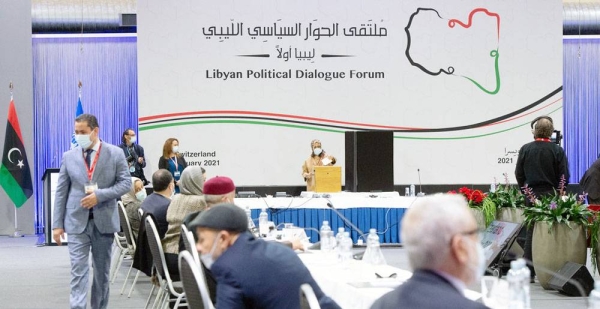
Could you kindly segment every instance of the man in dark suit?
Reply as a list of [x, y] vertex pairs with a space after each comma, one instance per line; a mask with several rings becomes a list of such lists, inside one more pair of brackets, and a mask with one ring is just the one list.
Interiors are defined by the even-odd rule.
[[136, 144], [137, 138], [135, 132], [132, 128], [128, 128], [123, 132], [122, 137], [122, 142], [119, 146], [123, 151], [128, 163], [129, 171], [131, 176], [139, 178], [143, 182], [144, 186], [148, 184], [148, 182], [144, 174], [143, 168], [147, 167], [145, 159], [144, 149], [140, 144]]
[[96, 309], [107, 308], [109, 295], [109, 278], [113, 233], [120, 231], [120, 225], [116, 200], [131, 189], [131, 179], [122, 149], [99, 140], [99, 123], [94, 115], [82, 114], [75, 119], [75, 129], [76, 139], [79, 146], [63, 154], [55, 198], [53, 229], [53, 238], [59, 246], [65, 232], [68, 233], [68, 244], [71, 263], [71, 281], [70, 308], [86, 309], [89, 272], [89, 255], [91, 250], [94, 271], [91, 295], [91, 308]]
[[456, 309], [471, 309], [488, 308], [482, 304], [467, 299], [464, 294], [466, 286], [478, 282], [486, 267], [482, 248], [478, 238], [478, 229], [477, 224], [467, 205], [466, 201], [463, 196], [446, 194], [421, 198], [407, 211], [402, 220], [401, 233], [403, 244], [407, 251], [410, 264], [414, 271], [411, 278], [394, 290], [384, 295], [373, 304], [371, 309], [395, 308], [408, 308], [431, 309], [435, 308]]
[[596, 205], [600, 204], [600, 157], [591, 165], [582, 177], [580, 181], [580, 185], [583, 192], [587, 193], [588, 203]]
[[200, 258], [205, 266], [211, 271], [217, 282], [217, 297], [216, 304], [217, 308], [223, 308], [234, 309], [238, 308], [287, 309], [300, 309], [299, 289], [302, 284], [307, 283], [312, 287], [322, 309], [339, 308], [337, 304], [324, 294], [295, 252], [288, 247], [258, 239], [248, 232], [248, 220], [244, 210], [234, 204], [220, 204], [203, 211], [194, 219], [191, 225], [195, 226], [198, 236], [197, 249], [201, 254]]

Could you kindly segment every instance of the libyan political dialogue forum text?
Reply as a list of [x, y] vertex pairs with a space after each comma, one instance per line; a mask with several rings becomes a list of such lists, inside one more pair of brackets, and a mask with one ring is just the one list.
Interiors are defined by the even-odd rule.
[[210, 70], [206, 70], [206, 79], [213, 79], [229, 80], [238, 79], [320, 79], [330, 81], [336, 79], [381, 79], [385, 78], [385, 73], [382, 71], [360, 71], [356, 70], [342, 71], [325, 71], [302, 69], [292, 70], [293, 69], [284, 70], [266, 69], [256, 70], [236, 71], [224, 71], [217, 69]]

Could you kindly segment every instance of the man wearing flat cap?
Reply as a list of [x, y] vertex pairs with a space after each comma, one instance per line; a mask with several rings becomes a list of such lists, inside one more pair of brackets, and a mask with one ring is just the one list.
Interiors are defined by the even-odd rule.
[[200, 253], [200, 258], [204, 265], [211, 271], [217, 282], [217, 295], [216, 304], [217, 308], [253, 308], [300, 309], [299, 294], [299, 289], [302, 284], [307, 283], [311, 285], [322, 308], [340, 308], [336, 303], [324, 294], [296, 254], [288, 247], [258, 239], [248, 232], [248, 221], [244, 210], [233, 204], [221, 204], [203, 211], [193, 221], [191, 225], [196, 227], [196, 232], [198, 237], [197, 248]]

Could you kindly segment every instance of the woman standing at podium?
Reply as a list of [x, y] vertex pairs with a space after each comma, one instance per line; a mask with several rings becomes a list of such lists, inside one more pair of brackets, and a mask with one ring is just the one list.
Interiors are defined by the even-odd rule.
[[336, 161], [335, 157], [327, 155], [322, 148], [321, 141], [316, 139], [311, 142], [311, 154], [309, 158], [305, 161], [302, 167], [302, 175], [307, 185], [307, 191], [314, 191], [315, 189], [314, 166], [330, 166], [335, 165]]

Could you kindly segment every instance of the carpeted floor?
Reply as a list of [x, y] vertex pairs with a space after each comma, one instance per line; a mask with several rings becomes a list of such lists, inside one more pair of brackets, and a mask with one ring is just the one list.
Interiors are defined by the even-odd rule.
[[[50, 309], [69, 308], [69, 291], [70, 267], [67, 247], [46, 246], [36, 247], [37, 237], [31, 236], [20, 238], [11, 238], [0, 235], [0, 309]], [[128, 283], [124, 296], [119, 294], [131, 262], [127, 259], [120, 269], [115, 283], [111, 285], [109, 308], [113, 309], [128, 308], [143, 308], [150, 292], [151, 287], [149, 278], [142, 274], [130, 298], [126, 295], [129, 290], [132, 278]], [[577, 309], [586, 307], [584, 298], [564, 296], [554, 291], [546, 291], [537, 283], [532, 285], [531, 295], [532, 301], [532, 308], [557, 309], [561, 308]], [[401, 248], [385, 248], [383, 252], [389, 264], [402, 269], [408, 269], [408, 263], [405, 250]], [[592, 269], [588, 262], [588, 269]]]

